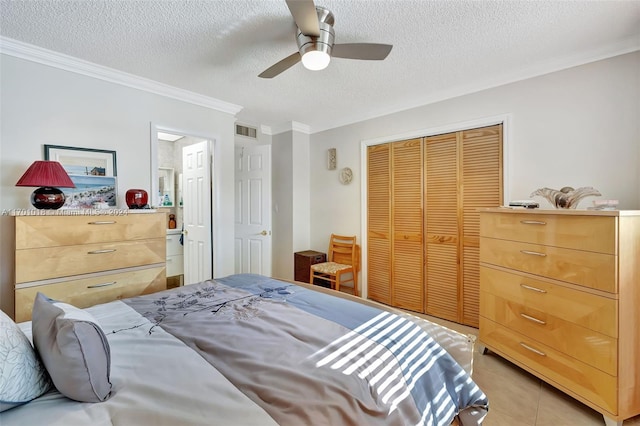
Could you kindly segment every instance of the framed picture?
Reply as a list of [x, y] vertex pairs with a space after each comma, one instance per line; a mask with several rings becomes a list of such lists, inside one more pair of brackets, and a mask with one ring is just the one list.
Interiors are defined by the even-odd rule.
[[117, 189], [116, 180], [117, 172], [115, 151], [102, 150], [54, 145], [44, 145], [44, 154], [45, 160], [51, 160], [60, 162], [75, 185], [75, 188], [62, 188], [66, 198], [63, 208], [97, 209], [108, 208], [115, 208], [117, 204]]
[[69, 175], [100, 176], [117, 176], [116, 159], [116, 151], [94, 149], [52, 145], [44, 145], [44, 160], [50, 160], [57, 161], [61, 163]]

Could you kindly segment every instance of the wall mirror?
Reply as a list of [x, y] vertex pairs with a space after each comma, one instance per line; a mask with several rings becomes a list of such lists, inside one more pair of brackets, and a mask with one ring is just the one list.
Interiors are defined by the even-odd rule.
[[158, 200], [157, 205], [165, 207], [173, 207], [175, 204], [175, 173], [173, 168], [159, 167], [158, 170], [158, 195], [157, 193]]

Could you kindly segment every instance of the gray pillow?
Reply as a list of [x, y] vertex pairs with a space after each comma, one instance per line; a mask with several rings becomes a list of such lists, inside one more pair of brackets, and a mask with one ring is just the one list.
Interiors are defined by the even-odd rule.
[[83, 402], [101, 402], [109, 398], [111, 394], [110, 371], [110, 349], [106, 336], [93, 317], [88, 313], [72, 306], [48, 298], [39, 292], [35, 298], [32, 316], [32, 327], [34, 344], [56, 388], [66, 397]]
[[51, 385], [48, 375], [36, 352], [27, 337], [11, 318], [0, 310], [0, 412], [28, 402], [43, 394], [50, 389]]

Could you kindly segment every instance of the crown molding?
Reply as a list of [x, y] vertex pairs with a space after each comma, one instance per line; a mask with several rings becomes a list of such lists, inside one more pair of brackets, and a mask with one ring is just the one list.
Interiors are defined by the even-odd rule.
[[261, 133], [266, 135], [270, 135], [274, 134], [272, 132], [271, 126], [265, 125], [260, 125], [260, 129]]
[[6, 37], [0, 36], [0, 53], [83, 75], [159, 95], [230, 114], [236, 115], [243, 107], [172, 86], [100, 65], [67, 55], [49, 50]]
[[640, 51], [640, 37], [632, 36], [612, 44], [576, 54], [554, 58], [542, 63], [538, 63], [515, 70], [507, 70], [503, 74], [434, 92], [428, 96], [419, 98], [397, 108], [387, 108], [374, 112], [363, 114], [358, 113], [353, 116], [346, 116], [343, 120], [326, 125], [316, 126], [312, 129], [314, 134], [402, 112], [459, 97], [537, 77], [604, 60], [630, 53]]
[[263, 126], [265, 130], [269, 131], [263, 131], [264, 134], [274, 135], [282, 133], [289, 131], [294, 131], [306, 134], [311, 134], [311, 129], [309, 125], [294, 121], [286, 122], [278, 125], [272, 126]]

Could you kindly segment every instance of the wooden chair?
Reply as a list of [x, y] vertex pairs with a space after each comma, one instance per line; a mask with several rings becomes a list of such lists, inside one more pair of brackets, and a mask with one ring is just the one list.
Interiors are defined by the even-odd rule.
[[[327, 262], [310, 265], [310, 282], [314, 284], [314, 279], [318, 279], [330, 282], [330, 288], [340, 291], [340, 286], [345, 283], [353, 282], [353, 294], [358, 296], [358, 274], [360, 263], [360, 246], [356, 244], [356, 236], [344, 236], [333, 234], [331, 236], [328, 255]], [[346, 279], [342, 275], [352, 274], [350, 278]]]

